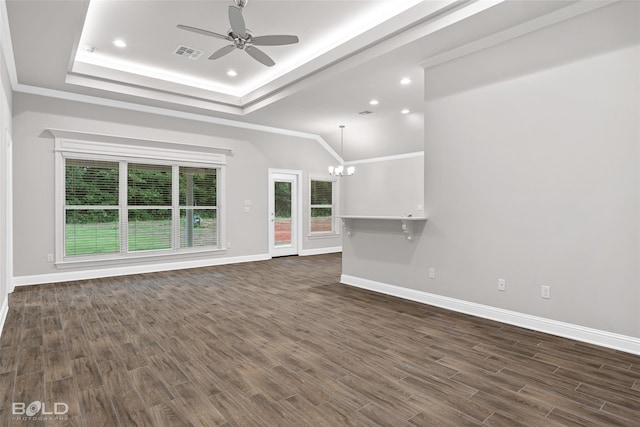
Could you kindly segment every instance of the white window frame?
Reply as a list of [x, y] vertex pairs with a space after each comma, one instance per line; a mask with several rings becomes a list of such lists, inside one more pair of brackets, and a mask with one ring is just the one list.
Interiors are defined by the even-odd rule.
[[[231, 150], [187, 145], [176, 143], [99, 135], [49, 129], [55, 139], [55, 265], [59, 268], [133, 262], [140, 260], [178, 258], [190, 255], [212, 253], [224, 253], [226, 249], [226, 156]], [[127, 184], [127, 163], [139, 163], [171, 166], [174, 178], [172, 211], [174, 218], [180, 214], [177, 183], [179, 166], [213, 168], [217, 170], [217, 192], [218, 246], [211, 247], [180, 248], [180, 243], [174, 229], [171, 249], [130, 252], [122, 248], [127, 246], [126, 225], [121, 222], [121, 253], [80, 256], [65, 256], [65, 162], [66, 158], [116, 162], [120, 163], [120, 212], [128, 211], [126, 190]]]
[[[338, 216], [339, 200], [339, 182], [337, 178], [317, 175], [309, 175], [308, 194], [308, 225], [307, 230], [309, 238], [336, 237], [335, 236], [340, 235], [341, 229]], [[311, 232], [311, 216], [312, 208], [322, 208], [324, 207], [330, 207], [332, 210], [332, 231], [328, 232]], [[312, 205], [311, 203], [312, 181], [323, 181], [332, 183], [332, 205]]]

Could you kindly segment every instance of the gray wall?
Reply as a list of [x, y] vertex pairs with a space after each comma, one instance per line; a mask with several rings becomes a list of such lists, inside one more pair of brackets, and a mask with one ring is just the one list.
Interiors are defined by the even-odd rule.
[[354, 175], [342, 178], [342, 200], [343, 205], [342, 214], [359, 215], [392, 216], [411, 214], [415, 216], [422, 216], [424, 212], [418, 210], [418, 205], [424, 206], [424, 159], [422, 155], [414, 157], [355, 164], [356, 171]]
[[[15, 277], [57, 273], [55, 265], [47, 261], [46, 255], [54, 252], [54, 166], [53, 139], [40, 137], [44, 129], [51, 128], [124, 136], [128, 137], [179, 142], [188, 144], [230, 148], [234, 152], [227, 158], [227, 241], [232, 244], [223, 258], [268, 254], [267, 199], [268, 168], [303, 170], [303, 217], [308, 214], [308, 174], [326, 174], [326, 166], [336, 162], [317, 142], [307, 139], [217, 125], [31, 95], [16, 94], [14, 100], [14, 150], [15, 220], [14, 232], [15, 246], [14, 261]], [[341, 246], [340, 236], [318, 240], [305, 240], [302, 250]], [[244, 200], [252, 200], [251, 213], [243, 212]], [[306, 231], [307, 223], [305, 218], [304, 225]]]
[[[425, 204], [429, 219], [414, 244], [409, 244], [389, 225], [374, 227], [365, 225], [343, 244], [344, 274], [634, 337], [640, 337], [640, 148], [640, 26], [637, 2], [622, 2], [425, 71]], [[540, 297], [540, 285], [551, 285], [551, 300]], [[497, 291], [497, 278], [506, 279], [506, 292]], [[436, 268], [436, 279], [427, 279], [428, 267]]]

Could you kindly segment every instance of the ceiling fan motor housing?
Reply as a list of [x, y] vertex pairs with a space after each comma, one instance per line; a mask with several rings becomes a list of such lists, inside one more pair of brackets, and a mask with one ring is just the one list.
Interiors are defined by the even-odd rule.
[[243, 8], [248, 2], [248, 0], [233, 0], [235, 5], [238, 7]]

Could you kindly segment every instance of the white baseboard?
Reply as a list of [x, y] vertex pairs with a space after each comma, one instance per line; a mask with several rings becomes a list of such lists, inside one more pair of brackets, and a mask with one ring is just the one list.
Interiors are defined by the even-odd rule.
[[325, 254], [342, 252], [342, 246], [339, 246], [335, 247], [329, 247], [313, 249], [308, 249], [300, 251], [299, 256], [308, 256]]
[[4, 326], [8, 312], [8, 295], [5, 295], [2, 304], [0, 308], [0, 338], [2, 334], [4, 330]]
[[623, 351], [634, 354], [640, 355], [640, 338], [632, 337], [535, 316], [484, 305], [438, 295], [370, 280], [342, 274], [341, 283], [397, 297], [447, 309], [529, 329]]
[[258, 261], [262, 261], [271, 259], [270, 254], [258, 254], [258, 255], [192, 260], [157, 264], [139, 265], [119, 267], [115, 267], [77, 271], [68, 271], [45, 274], [13, 277], [13, 282], [14, 286], [23, 286], [50, 283], [110, 277], [134, 274], [157, 272], [202, 267]]

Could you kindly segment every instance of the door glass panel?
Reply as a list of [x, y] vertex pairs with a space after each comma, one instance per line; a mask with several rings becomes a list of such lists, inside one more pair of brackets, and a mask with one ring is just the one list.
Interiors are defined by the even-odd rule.
[[274, 181], [275, 209], [275, 219], [274, 223], [275, 245], [278, 246], [291, 244], [291, 200], [292, 182]]

